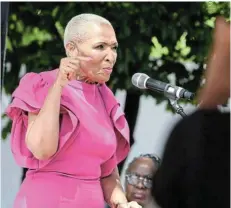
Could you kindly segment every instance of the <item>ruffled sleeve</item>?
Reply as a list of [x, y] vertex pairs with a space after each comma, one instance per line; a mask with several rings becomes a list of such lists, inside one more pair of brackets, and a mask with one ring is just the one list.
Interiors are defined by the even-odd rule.
[[129, 129], [128, 124], [125, 118], [125, 116], [120, 107], [118, 103], [112, 110], [111, 113], [111, 117], [114, 124], [116, 136], [117, 138], [117, 146], [116, 151], [110, 159], [101, 165], [101, 177], [105, 177], [111, 174], [113, 170], [117, 167], [118, 164], [126, 158], [128, 154], [130, 149], [129, 140]]
[[117, 167], [118, 164], [126, 158], [129, 152], [130, 148], [130, 133], [129, 128], [125, 115], [120, 106], [120, 105], [109, 88], [104, 87], [100, 90], [103, 95], [104, 100], [106, 108], [109, 114], [114, 125], [114, 127], [117, 139], [116, 151], [115, 152], [111, 158], [101, 165], [101, 177], [105, 177], [111, 174], [113, 170]]
[[[42, 106], [46, 96], [48, 88], [48, 84], [45, 81], [41, 76], [40, 74], [32, 73], [27, 73], [21, 80], [18, 87], [16, 89], [13, 93], [12, 95], [13, 101], [10, 105], [7, 110], [7, 115], [12, 119], [20, 113], [23, 113], [20, 111], [32, 112], [35, 113], [39, 111], [39, 110]], [[21, 111], [20, 110], [19, 112], [18, 107], [20, 107]]]
[[[11, 142], [11, 149], [15, 160], [18, 165], [24, 167], [32, 169], [36, 169], [41, 168], [48, 164], [52, 159], [59, 151], [51, 158], [47, 160], [41, 160], [36, 159], [26, 146], [25, 141], [25, 137], [27, 129], [28, 123], [28, 112], [37, 113], [42, 107], [46, 97], [49, 89], [53, 82], [51, 81], [47, 81], [45, 74], [49, 72], [37, 74], [38, 73], [29, 73], [24, 76], [21, 80], [18, 86], [12, 95], [13, 100], [6, 110], [6, 114], [9, 116], [12, 121], [12, 126], [10, 138]], [[61, 125], [60, 133], [59, 150], [64, 145], [70, 136], [73, 132], [77, 124], [77, 121], [74, 115], [72, 115], [67, 109], [66, 112], [63, 116], [63, 121]], [[65, 106], [61, 108], [65, 110]]]
[[9, 116], [12, 121], [12, 126], [10, 138], [11, 142], [11, 149], [14, 157], [17, 163], [18, 164], [23, 167], [34, 168], [38, 168], [38, 161], [27, 148], [25, 142], [25, 138], [28, 122], [28, 112], [38, 113], [40, 108], [41, 108], [45, 99], [47, 92], [47, 84], [42, 78], [39, 74], [33, 73], [28, 73], [21, 79], [19, 85], [13, 93], [12, 96], [13, 100], [6, 110], [6, 114]]

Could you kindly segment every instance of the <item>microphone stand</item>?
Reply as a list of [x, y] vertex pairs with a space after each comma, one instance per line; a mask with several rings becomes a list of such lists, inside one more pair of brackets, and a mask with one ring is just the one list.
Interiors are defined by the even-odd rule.
[[183, 108], [177, 103], [178, 99], [173, 99], [169, 98], [170, 103], [175, 111], [177, 111], [175, 112], [183, 117], [187, 116], [184, 112]]

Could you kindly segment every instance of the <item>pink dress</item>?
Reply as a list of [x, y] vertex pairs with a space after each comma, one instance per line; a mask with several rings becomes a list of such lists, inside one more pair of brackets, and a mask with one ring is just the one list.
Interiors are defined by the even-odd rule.
[[119, 162], [125, 158], [129, 151], [129, 129], [124, 114], [110, 89], [105, 85], [93, 85], [76, 81], [71, 81], [63, 90], [61, 101], [61, 125], [58, 151], [51, 159], [42, 161], [37, 160], [27, 148], [25, 144], [25, 135], [27, 127], [27, 112], [38, 112], [41, 108], [49, 88], [53, 83], [56, 77], [58, 70], [37, 73], [27, 73], [21, 80], [19, 86], [13, 93], [13, 100], [7, 109], [7, 115], [13, 120], [11, 135], [11, 146], [12, 152], [16, 161], [20, 166], [29, 168], [25, 179], [21, 186], [14, 203], [14, 208], [104, 208], [104, 199], [102, 189], [100, 182], [101, 178], [109, 175]]

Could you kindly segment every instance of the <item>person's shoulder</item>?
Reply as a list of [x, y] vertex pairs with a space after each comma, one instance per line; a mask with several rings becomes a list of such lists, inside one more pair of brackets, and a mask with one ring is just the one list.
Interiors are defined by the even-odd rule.
[[47, 82], [55, 80], [56, 77], [58, 72], [58, 69], [54, 69], [50, 70], [47, 70], [39, 73], [36, 75], [43, 79], [47, 81]]
[[58, 72], [58, 69], [54, 69], [52, 70], [48, 70], [40, 72], [29, 72], [24, 75], [20, 80], [20, 85], [25, 84], [23, 83], [30, 84], [28, 83], [35, 84], [39, 82], [47, 81], [48, 82], [55, 79], [56, 76]]
[[[203, 122], [212, 122], [214, 120], [218, 120], [222, 119], [229, 118], [230, 114], [230, 112], [229, 111], [225, 111], [223, 112], [218, 109], [201, 109], [197, 110], [190, 115], [185, 118], [185, 121], [190, 122], [196, 121], [197, 120]], [[184, 121], [183, 119], [182, 123]]]
[[58, 73], [58, 69], [54, 69], [50, 70], [47, 70], [39, 73], [40, 76], [44, 77], [48, 77], [49, 76], [50, 77], [54, 77], [52, 78], [56, 77], [57, 73]]
[[229, 130], [230, 116], [230, 112], [221, 112], [217, 109], [199, 109], [187, 116], [180, 120], [176, 125], [174, 129], [179, 134], [190, 135], [188, 134], [193, 135], [195, 136], [201, 134], [207, 133], [212, 134], [221, 130]]

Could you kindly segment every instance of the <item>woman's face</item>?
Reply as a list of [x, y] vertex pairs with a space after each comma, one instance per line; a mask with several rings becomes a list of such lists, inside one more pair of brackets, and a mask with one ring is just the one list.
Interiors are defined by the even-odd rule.
[[112, 26], [105, 24], [87, 24], [86, 27], [86, 36], [82, 42], [74, 42], [75, 47], [71, 48], [68, 44], [66, 49], [72, 57], [81, 56], [89, 57], [92, 59], [89, 61], [80, 61], [80, 67], [84, 74], [92, 81], [96, 82], [103, 83], [108, 81], [113, 70], [113, 67], [116, 62], [117, 56], [117, 49], [118, 45], [116, 37], [115, 32]]

